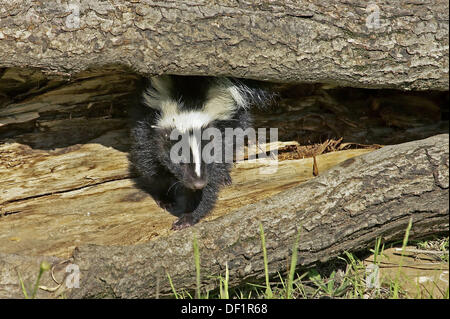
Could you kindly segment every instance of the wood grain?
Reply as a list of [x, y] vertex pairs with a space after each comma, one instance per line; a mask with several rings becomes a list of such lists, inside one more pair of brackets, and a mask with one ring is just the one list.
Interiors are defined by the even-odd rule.
[[[0, 244], [2, 252], [65, 257], [69, 257], [76, 246], [87, 244], [114, 245], [130, 245], [148, 241], [161, 236], [170, 235], [169, 228], [176, 218], [157, 206], [150, 196], [136, 187], [128, 169], [127, 153], [99, 143], [89, 143], [56, 150], [36, 150], [18, 143], [0, 145], [0, 213]], [[237, 163], [232, 173], [233, 185], [222, 190], [216, 208], [206, 220], [213, 220], [243, 206], [273, 195], [312, 178], [312, 158], [278, 162], [270, 174], [261, 174], [262, 170], [271, 164], [243, 162]], [[319, 170], [323, 172], [347, 159], [372, 151], [372, 149], [357, 149], [318, 155]], [[112, 132], [110, 132], [97, 139], [105, 144]], [[126, 132], [120, 131], [119, 136], [126, 140]], [[277, 143], [282, 147], [289, 143]]]

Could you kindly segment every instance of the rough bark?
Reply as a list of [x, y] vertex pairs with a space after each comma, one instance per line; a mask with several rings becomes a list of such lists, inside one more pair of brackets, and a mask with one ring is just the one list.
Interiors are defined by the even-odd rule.
[[62, 1], [5, 0], [0, 2], [0, 67], [36, 67], [53, 74], [73, 75], [92, 66], [111, 64], [124, 64], [145, 75], [162, 73], [224, 75], [282, 82], [321, 82], [355, 87], [448, 90], [448, 24], [449, 6], [446, 0], [408, 1], [383, 0], [372, 3], [362, 0], [336, 1], [259, 1], [256, 5], [255, 1], [154, 1], [138, 0], [90, 1], [70, 2]]
[[[72, 289], [61, 288], [66, 297], [124, 297], [128, 298], [161, 296], [172, 293], [166, 274], [171, 276], [174, 286], [178, 289], [195, 289], [195, 270], [192, 244], [194, 235], [199, 241], [203, 288], [214, 288], [216, 283], [214, 276], [223, 275], [227, 264], [230, 271], [230, 287], [252, 278], [262, 278], [264, 270], [259, 229], [260, 223], [264, 227], [268, 252], [269, 271], [273, 274], [286, 269], [297, 230], [301, 230], [298, 265], [305, 266], [329, 260], [348, 250], [355, 251], [373, 246], [375, 237], [383, 236], [386, 241], [402, 238], [410, 217], [413, 222], [411, 238], [421, 237], [440, 232], [449, 232], [449, 166], [448, 133], [423, 140], [386, 147], [346, 161], [314, 179], [256, 203], [246, 206], [215, 220], [201, 223], [195, 226], [143, 244], [125, 247], [109, 247], [93, 245], [83, 246], [76, 249], [70, 261], [79, 266], [81, 274], [80, 288]], [[21, 267], [27, 267], [37, 263], [37, 257], [1, 256], [0, 261], [3, 271], [0, 275], [1, 291], [20, 291], [17, 285], [5, 285], [12, 280], [8, 276], [17, 264], [17, 258], [23, 261]], [[64, 268], [55, 274], [62, 278]]]

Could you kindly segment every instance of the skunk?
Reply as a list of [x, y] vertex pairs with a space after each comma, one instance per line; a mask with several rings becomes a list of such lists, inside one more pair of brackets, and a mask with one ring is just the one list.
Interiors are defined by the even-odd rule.
[[[201, 155], [204, 147], [216, 137], [205, 140], [201, 138], [201, 133], [210, 127], [219, 130], [224, 137], [226, 128], [247, 130], [251, 124], [251, 118], [248, 110], [252, 104], [261, 103], [266, 100], [265, 90], [258, 88], [252, 88], [235, 79], [220, 77], [182, 76], [164, 75], [151, 78], [144, 86], [141, 100], [136, 107], [133, 113], [134, 118], [131, 130], [132, 146], [130, 154], [130, 162], [140, 175], [137, 185], [150, 194], [160, 206], [179, 218], [171, 227], [176, 230], [194, 225], [212, 210], [216, 202], [220, 188], [231, 183], [230, 173], [232, 162], [220, 161], [206, 162]], [[171, 153], [176, 144], [180, 142], [180, 135], [185, 137], [188, 145], [186, 154], [190, 160], [184, 161], [174, 161], [172, 157], [180, 152]], [[214, 149], [213, 152], [240, 151], [235, 149], [236, 139], [226, 140], [222, 138], [218, 150]]]

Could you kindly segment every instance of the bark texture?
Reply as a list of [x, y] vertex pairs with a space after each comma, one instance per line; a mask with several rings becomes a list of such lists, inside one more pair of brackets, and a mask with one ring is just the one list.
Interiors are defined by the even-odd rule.
[[90, 67], [109, 64], [123, 64], [145, 75], [164, 73], [214, 75], [223, 75], [281, 82], [322, 82], [355, 87], [448, 90], [448, 31], [449, 3], [444, 0], [410, 1], [382, 0], [372, 3], [362, 0], [336, 1], [257, 1], [170, 1], [123, 0], [105, 1], [67, 1], [1, 0], [0, 5], [0, 67], [36, 67], [52, 74], [73, 75]]
[[[217, 219], [174, 233], [170, 236], [134, 246], [120, 247], [89, 245], [76, 248], [70, 262], [77, 265], [81, 271], [80, 288], [68, 289], [63, 286], [59, 292], [68, 297], [109, 297], [136, 298], [161, 296], [172, 293], [166, 274], [171, 276], [174, 286], [178, 289], [195, 289], [195, 271], [192, 242], [195, 235], [199, 243], [203, 288], [213, 288], [217, 283], [213, 276], [224, 275], [226, 263], [230, 271], [230, 287], [252, 278], [262, 278], [264, 273], [259, 224], [264, 226], [268, 253], [269, 271], [273, 274], [286, 269], [297, 230], [301, 228], [298, 265], [305, 266], [329, 260], [348, 250], [352, 251], [373, 247], [375, 237], [382, 236], [387, 240], [403, 238], [409, 219], [414, 220], [410, 238], [422, 237], [434, 233], [449, 232], [449, 164], [448, 133], [423, 140], [386, 147], [346, 161], [314, 179], [253, 204], [248, 205]], [[18, 258], [22, 259], [21, 268], [36, 264], [38, 257], [9, 256], [1, 258], [0, 291], [20, 291], [18, 286], [6, 285], [11, 280], [7, 275], [12, 273]], [[64, 268], [55, 274], [62, 278]]]

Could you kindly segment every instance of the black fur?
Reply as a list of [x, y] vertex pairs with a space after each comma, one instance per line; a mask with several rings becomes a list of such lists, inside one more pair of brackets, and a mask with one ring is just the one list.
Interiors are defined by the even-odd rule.
[[[132, 165], [139, 173], [138, 186], [148, 192], [160, 206], [179, 218], [173, 225], [172, 229], [181, 229], [195, 224], [212, 210], [216, 202], [220, 188], [225, 185], [231, 185], [230, 171], [233, 163], [204, 163], [202, 158], [201, 182], [193, 172], [194, 164], [173, 163], [169, 157], [171, 146], [177, 142], [169, 139], [171, 129], [158, 128], [154, 126], [160, 112], [138, 102], [132, 113], [134, 119], [131, 131], [132, 147], [130, 158]], [[190, 110], [200, 109], [205, 101], [207, 90], [213, 82], [213, 78], [201, 77], [194, 77], [172, 76], [173, 89], [171, 93], [175, 100], [179, 102], [182, 108]], [[227, 120], [216, 120], [208, 125], [219, 129], [224, 137], [225, 128], [239, 128], [245, 129], [250, 127], [251, 119], [247, 110], [240, 108]], [[234, 147], [235, 140], [229, 146], [224, 139], [222, 149], [224, 153], [227, 147]], [[194, 184], [202, 182], [206, 185], [200, 189], [195, 189]], [[250, 94], [246, 98], [251, 98], [251, 91], [247, 89], [246, 94]], [[202, 141], [202, 149], [208, 141]], [[150, 85], [146, 83], [143, 87]]]

